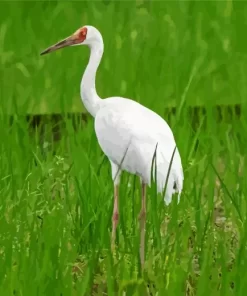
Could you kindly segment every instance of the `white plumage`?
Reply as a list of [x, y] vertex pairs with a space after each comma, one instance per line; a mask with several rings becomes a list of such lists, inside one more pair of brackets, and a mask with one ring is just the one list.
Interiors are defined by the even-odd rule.
[[104, 45], [102, 37], [99, 31], [95, 28], [91, 26], [84, 26], [69, 37], [46, 49], [42, 54], [48, 53], [66, 46], [79, 45], [88, 45], [90, 49], [90, 59], [81, 81], [81, 97], [85, 107], [88, 111], [95, 119], [95, 130], [100, 147], [108, 158], [111, 164], [112, 172], [112, 177], [114, 184], [114, 206], [112, 220], [112, 249], [114, 245], [116, 228], [118, 223], [118, 187], [122, 170], [138, 175], [142, 181], [142, 207], [139, 215], [141, 232], [140, 255], [141, 263], [143, 268], [144, 262], [144, 253], [145, 233], [144, 229], [146, 220], [146, 185], [150, 185], [151, 177], [151, 169], [155, 151], [156, 151], [157, 187], [158, 192], [163, 192], [171, 159], [172, 163], [166, 190], [165, 199], [166, 204], [170, 203], [174, 192], [177, 191], [179, 197], [183, 187], [183, 171], [180, 157], [177, 147], [173, 159], [172, 157], [176, 144], [172, 131], [166, 122], [158, 115], [149, 109], [134, 101], [125, 98], [117, 97], [112, 97], [102, 100], [98, 95], [95, 86], [95, 82], [96, 72], [102, 57]]
[[[108, 157], [111, 162], [113, 169], [113, 180], [121, 164], [121, 169], [140, 176], [145, 183], [150, 185], [152, 164], [156, 150], [157, 186], [158, 192], [163, 192], [166, 181], [169, 166], [176, 144], [171, 130], [165, 121], [155, 113], [134, 101], [118, 97], [115, 97], [104, 100], [100, 109], [97, 113], [95, 119], [95, 129], [98, 140], [102, 150]], [[170, 204], [172, 195], [176, 191], [172, 188], [175, 187], [180, 194], [183, 184], [183, 174], [180, 156], [176, 148], [169, 176], [165, 198], [166, 204]], [[115, 184], [119, 184], [119, 178], [116, 178]], [[155, 171], [153, 167], [153, 178]]]

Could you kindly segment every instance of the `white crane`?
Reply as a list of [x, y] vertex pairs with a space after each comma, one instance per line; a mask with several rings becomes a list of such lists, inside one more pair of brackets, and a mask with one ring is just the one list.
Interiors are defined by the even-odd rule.
[[171, 130], [167, 123], [157, 114], [140, 104], [130, 99], [119, 97], [111, 97], [102, 100], [98, 95], [95, 86], [96, 72], [102, 58], [104, 47], [102, 36], [98, 30], [92, 26], [84, 26], [67, 38], [48, 48], [40, 54], [43, 55], [67, 46], [80, 45], [87, 45], [90, 49], [90, 59], [81, 81], [80, 90], [81, 98], [87, 110], [95, 119], [95, 130], [98, 141], [101, 148], [110, 161], [113, 181], [114, 185], [114, 207], [112, 217], [112, 236], [111, 241], [113, 250], [115, 245], [115, 238], [116, 230], [119, 219], [119, 211], [118, 207], [120, 175], [123, 170], [137, 175], [141, 178], [142, 188], [142, 204], [139, 216], [140, 224], [140, 260], [143, 269], [145, 256], [144, 255], [146, 212], [146, 186], [151, 184], [154, 154], [156, 163], [155, 172], [157, 188], [158, 193], [162, 193], [166, 185], [166, 190], [164, 200], [167, 205], [171, 202], [172, 196], [176, 191], [178, 194], [178, 203], [183, 186], [183, 170], [180, 156]]

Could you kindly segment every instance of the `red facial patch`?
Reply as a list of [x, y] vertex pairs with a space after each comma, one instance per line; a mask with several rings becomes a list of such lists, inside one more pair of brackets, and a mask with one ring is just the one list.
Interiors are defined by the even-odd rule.
[[86, 39], [87, 33], [87, 29], [88, 28], [84, 27], [78, 30], [78, 39], [80, 40], [78, 40], [80, 43], [84, 41]]

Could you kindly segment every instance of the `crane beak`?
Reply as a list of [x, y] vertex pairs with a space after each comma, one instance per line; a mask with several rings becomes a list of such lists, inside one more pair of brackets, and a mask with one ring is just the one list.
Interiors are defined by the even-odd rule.
[[76, 35], [71, 35], [71, 36], [61, 41], [60, 41], [54, 45], [53, 45], [46, 49], [42, 52], [39, 54], [42, 55], [47, 54], [62, 48], [73, 45], [77, 43], [77, 39], [78, 39]]

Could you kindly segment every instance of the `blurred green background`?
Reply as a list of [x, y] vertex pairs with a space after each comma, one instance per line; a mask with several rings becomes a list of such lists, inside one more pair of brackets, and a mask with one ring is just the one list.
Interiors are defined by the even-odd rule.
[[186, 104], [198, 105], [233, 104], [246, 102], [247, 52], [246, 32], [247, 28], [247, 6], [246, 2], [222, 1], [119, 1], [103, 0], [101, 1], [53, 1], [31, 2], [13, 1], [0, 3], [0, 65], [1, 85], [0, 92], [1, 112], [8, 113], [43, 113], [85, 111], [80, 100], [79, 88], [80, 80], [89, 58], [89, 50], [84, 47], [73, 47], [45, 56], [39, 55], [42, 50], [70, 34], [83, 25], [92, 25], [98, 28], [102, 34], [105, 45], [105, 52], [97, 76], [97, 89], [101, 97], [118, 96], [128, 97], [141, 102], [156, 112], [161, 112], [166, 106], [178, 106], [183, 100]]

